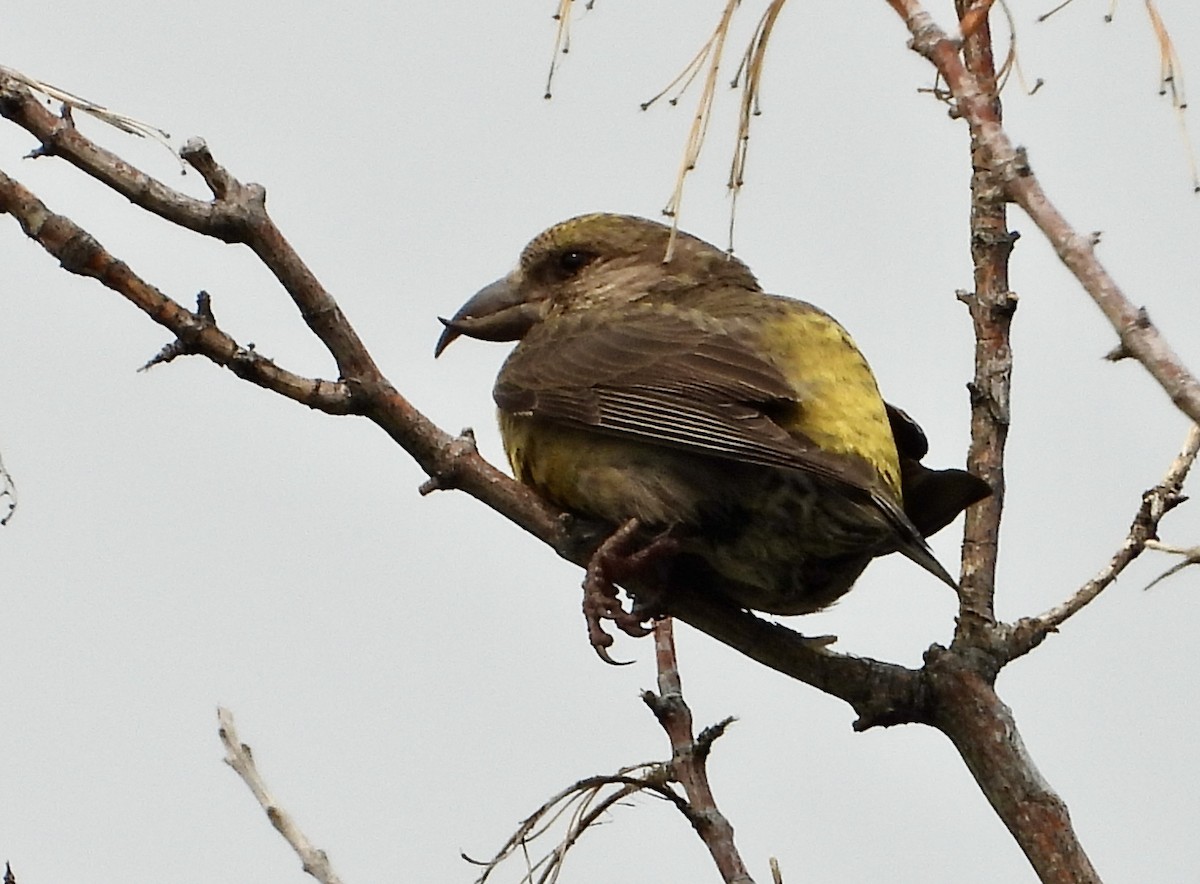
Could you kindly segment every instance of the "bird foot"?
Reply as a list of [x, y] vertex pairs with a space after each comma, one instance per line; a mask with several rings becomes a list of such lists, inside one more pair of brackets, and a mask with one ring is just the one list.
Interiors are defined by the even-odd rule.
[[616, 581], [644, 571], [664, 556], [677, 551], [677, 542], [663, 534], [638, 549], [633, 548], [640, 523], [636, 518], [631, 518], [601, 543], [589, 560], [584, 581], [583, 611], [587, 624], [590, 643], [603, 661], [612, 665], [625, 665], [631, 661], [613, 661], [607, 650], [614, 642], [613, 636], [605, 631], [601, 621], [610, 619], [619, 630], [632, 637], [643, 637], [653, 632], [644, 623], [661, 615], [662, 607], [657, 596], [653, 598], [639, 597], [629, 610], [625, 610], [618, 596]]

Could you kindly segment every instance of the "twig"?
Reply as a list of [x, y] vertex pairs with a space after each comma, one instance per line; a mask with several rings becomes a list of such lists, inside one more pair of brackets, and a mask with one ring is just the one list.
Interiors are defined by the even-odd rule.
[[0, 68], [0, 114], [19, 124], [42, 142], [44, 155], [61, 157], [142, 208], [180, 226], [231, 243], [244, 243], [259, 257], [293, 299], [306, 323], [335, 359], [340, 377], [358, 379], [365, 383], [378, 383], [383, 376], [335, 301], [291, 247], [266, 210], [266, 189], [256, 184], [243, 184], [218, 165], [202, 139], [190, 139], [180, 152], [184, 161], [198, 171], [216, 198], [211, 201], [198, 200], [165, 185], [80, 134], [68, 117], [54, 116], [37, 101], [23, 82]]
[[1044, 84], [1043, 78], [1038, 77], [1030, 87], [1023, 71], [1017, 46], [1017, 39], [1016, 22], [1009, 4], [1006, 0], [999, 0], [999, 6], [1005, 15], [1009, 33], [1008, 47], [1005, 59], [998, 72], [998, 90], [1003, 91], [1011, 73], [1016, 73], [1020, 87], [1026, 94], [1031, 96], [1040, 90]]
[[751, 122], [761, 111], [759, 99], [766, 51], [776, 22], [787, 0], [771, 0], [760, 19], [732, 83], [736, 87], [738, 83], [742, 83], [742, 91], [734, 152], [727, 184], [731, 197], [728, 242], [728, 251], [733, 252], [733, 239], [737, 200], [743, 187], [747, 162]]
[[[1183, 501], [1182, 486], [1200, 450], [1200, 426], [1192, 425], [1180, 450], [1159, 482], [1143, 494], [1142, 503], [1121, 546], [1100, 572], [1064, 601], [1036, 617], [1024, 618], [1014, 625], [1011, 652], [1013, 658], [1027, 652], [1040, 643], [1049, 632], [1055, 631], [1068, 619], [1081, 610], [1117, 579], [1129, 564], [1154, 543], [1161, 519], [1173, 508]], [[1155, 583], [1187, 564], [1187, 561], [1158, 578]]]
[[[472, 864], [485, 867], [476, 884], [483, 884], [502, 862], [519, 851], [527, 858], [527, 874], [523, 880], [532, 881], [533, 872], [542, 871], [541, 881], [557, 874], [570, 850], [585, 832], [613, 807], [628, 797], [644, 792], [669, 801], [686, 814], [687, 806], [685, 800], [674, 792], [668, 782], [669, 776], [666, 766], [660, 763], [650, 762], [621, 768], [616, 774], [592, 776], [575, 782], [550, 798], [525, 819], [495, 855], [490, 860], [476, 860], [463, 853], [463, 859]], [[529, 860], [527, 850], [531, 843], [547, 834], [552, 826], [565, 814], [569, 814], [572, 819], [558, 844], [535, 862]], [[620, 787], [605, 795], [605, 789], [611, 786]]]
[[654, 634], [658, 679], [658, 694], [645, 690], [643, 698], [669, 737], [672, 751], [672, 775], [683, 787], [688, 799], [688, 817], [697, 833], [709, 850], [726, 884], [754, 884], [734, 843], [732, 826], [718, 808], [708, 780], [706, 762], [713, 743], [734, 719], [728, 718], [702, 732], [699, 737], [693, 737], [692, 713], [683, 698], [673, 636], [672, 619], [664, 618], [655, 624]]
[[226, 750], [225, 762], [234, 770], [248, 787], [274, 827], [283, 837], [301, 859], [303, 870], [323, 884], [342, 884], [332, 868], [324, 851], [313, 846], [291, 817], [273, 798], [257, 769], [249, 746], [240, 742], [234, 724], [232, 713], [223, 707], [218, 707], [219, 736]]
[[[662, 213], [672, 219], [672, 235], [664, 260], [669, 261], [672, 256], [685, 181], [689, 173], [694, 170], [704, 143], [714, 101], [724, 46], [734, 11], [741, 0], [727, 0], [719, 20], [712, 34], [685, 70], [671, 84], [685, 78], [685, 87], [707, 65], [705, 80], [688, 135], [672, 194]], [[642, 104], [644, 110], [664, 93]]]
[[[968, 468], [991, 486], [991, 496], [966, 510], [959, 613], [954, 640], [955, 647], [986, 647], [994, 621], [994, 598], [999, 529], [1006, 496], [1004, 458], [1010, 420], [1011, 376], [1012, 370], [1011, 325], [1018, 301], [1009, 288], [1008, 263], [1016, 238], [1008, 229], [1005, 196], [993, 170], [984, 163], [974, 162], [970, 185], [970, 252], [972, 257], [974, 292], [958, 296], [968, 305], [975, 337], [974, 376], [969, 386], [971, 411], [971, 441], [967, 459]], [[991, 111], [999, 117], [1000, 101], [988, 15], [991, 3], [958, 0], [963, 62], [987, 96]]]
[[[622, 800], [643, 791], [671, 801], [683, 813], [709, 849], [725, 881], [734, 884], [753, 884], [732, 842], [733, 829], [717, 809], [707, 780], [706, 760], [713, 743], [733, 719], [726, 719], [693, 739], [690, 711], [682, 699], [669, 618], [656, 623], [655, 636], [659, 693], [645, 692], [642, 697], [669, 735], [673, 754], [670, 764], [647, 763], [623, 768], [614, 775], [596, 776], [580, 780], [550, 798], [531, 814], [492, 858], [482, 862], [463, 855], [468, 861], [485, 867], [476, 884], [483, 884], [501, 862], [520, 851], [524, 856], [528, 844], [545, 834], [562, 815], [569, 813], [572, 818], [557, 846], [536, 861], [529, 860], [525, 882], [555, 880], [567, 854], [588, 828], [597, 823], [602, 815]], [[682, 785], [687, 798], [679, 796], [670, 784], [673, 780]], [[604, 790], [612, 785], [621, 787], [605, 795]]]
[[974, 142], [1008, 194], [1030, 216], [1109, 321], [1119, 337], [1122, 354], [1139, 360], [1179, 409], [1195, 422], [1200, 422], [1200, 382], [1188, 371], [1159, 330], [1147, 318], [1144, 310], [1133, 306], [1095, 255], [1095, 237], [1078, 233], [1054, 206], [1034, 176], [1025, 151], [1014, 146], [1000, 124], [987, 88], [965, 67], [959, 54], [959, 43], [946, 35], [918, 0], [886, 0], [903, 19], [912, 34], [911, 47], [934, 64], [954, 96], [958, 113], [969, 124]]
[[[1175, 110], [1193, 188], [1195, 192], [1200, 192], [1200, 174], [1197, 169], [1195, 150], [1188, 130], [1186, 117], [1187, 101], [1183, 85], [1183, 71], [1170, 34], [1153, 0], [1143, 0], [1150, 24], [1159, 45], [1160, 65], [1160, 95], [1170, 95], [1172, 106]], [[1037, 21], [1042, 22], [1066, 7], [1073, 0], [1066, 0], [1038, 17]], [[1111, 0], [1108, 12], [1104, 16], [1104, 22], [1113, 22], [1117, 0]]]
[[5, 513], [0, 519], [0, 526], [7, 525], [17, 509], [17, 493], [15, 483], [10, 473], [3, 463], [2, 457], [0, 457], [0, 502], [5, 508]]
[[30, 88], [62, 103], [65, 107], [79, 110], [121, 131], [140, 137], [149, 138], [161, 144], [174, 155], [174, 151], [169, 142], [171, 135], [158, 127], [112, 110], [97, 103], [9, 68], [0, 65], [0, 74], [13, 78]]
[[1180, 562], [1165, 571], [1149, 583], [1144, 589], [1148, 590], [1169, 577], [1191, 565], [1200, 564], [1200, 546], [1181, 547], [1151, 539], [1145, 542], [1145, 548], [1170, 554], [1183, 556]]
[[1153, 0], [1145, 0], [1145, 7], [1159, 45], [1160, 57], [1160, 95], [1170, 94], [1172, 105], [1175, 110], [1186, 155], [1194, 192], [1200, 192], [1200, 173], [1198, 173], [1195, 153], [1187, 127], [1186, 112], [1188, 105], [1183, 80], [1183, 69], [1169, 32]]
[[[552, 84], [560, 60], [559, 55], [570, 54], [570, 22], [575, 0], [557, 0], [558, 4], [557, 9], [553, 17], [556, 22], [556, 29], [554, 46], [543, 97], [549, 100], [552, 96]], [[584, 10], [592, 10], [594, 0], [587, 0]]]
[[120, 294], [160, 324], [171, 330], [190, 352], [200, 353], [244, 379], [298, 402], [331, 414], [345, 414], [351, 411], [351, 390], [344, 384], [300, 376], [279, 367], [275, 363], [240, 345], [201, 312], [194, 313], [139, 277], [129, 266], [108, 252], [96, 239], [65, 216], [56, 214], [19, 183], [0, 172], [0, 213], [12, 214], [28, 235], [59, 260], [63, 268], [69, 272], [94, 278], [110, 289]]

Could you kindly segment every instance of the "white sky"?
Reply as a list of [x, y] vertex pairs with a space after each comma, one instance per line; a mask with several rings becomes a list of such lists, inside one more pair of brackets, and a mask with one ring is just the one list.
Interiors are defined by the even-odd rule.
[[[367, 421], [314, 414], [195, 358], [135, 374], [169, 336], [94, 282], [67, 276], [6, 217], [0, 221], [0, 452], [19, 485], [20, 511], [0, 536], [0, 853], [22, 881], [302, 881], [300, 866], [221, 758], [214, 707], [229, 705], [274, 790], [347, 881], [472, 881], [459, 852], [488, 856], [541, 800], [576, 778], [667, 755], [666, 739], [636, 695], [654, 680], [651, 644], [621, 639], [614, 653], [637, 664], [614, 670], [595, 660], [579, 612], [579, 571], [462, 494], [417, 495], [421, 472]], [[113, 3], [70, 2], [22, 5], [0, 31], [0, 62], [186, 136], [201, 135], [236, 176], [266, 184], [274, 218], [340, 303], [396, 385], [448, 431], [474, 425], [485, 455], [499, 459], [489, 387], [507, 348], [464, 340], [433, 363], [437, 320], [511, 265], [526, 240], [550, 223], [586, 210], [656, 214], [668, 197], [692, 106], [638, 110], [693, 54], [720, 13], [714, 2], [601, 3], [580, 17], [551, 102], [541, 99], [553, 38], [552, 3]], [[772, 45], [737, 231], [737, 250], [769, 289], [816, 301], [845, 323], [873, 363], [886, 395], [925, 425], [935, 466], [963, 463], [971, 326], [953, 291], [969, 287], [966, 128], [924, 93], [933, 78], [888, 6], [815, 0], [786, 7]], [[759, 882], [775, 854], [789, 881], [1017, 882], [1033, 875], [945, 739], [919, 726], [852, 734], [850, 708], [680, 627], [684, 687], [699, 725], [738, 715], [710, 764], [718, 799]], [[1140, 589], [1172, 561], [1148, 554], [1117, 585], [998, 682], [1042, 771], [1068, 803], [1081, 838], [1106, 881], [1193, 881], [1200, 863], [1194, 639], [1200, 612], [1200, 572], [1185, 572], [1146, 595]], [[998, 607], [1010, 619], [1057, 603], [1106, 562], [1188, 427], [1138, 365], [1102, 362], [1116, 338], [1022, 214], [1014, 209], [1017, 366]], [[1082, 1], [1037, 26], [1046, 3], [1017, 4], [1025, 73], [1048, 82], [1034, 98], [1007, 91], [1006, 118], [1049, 193], [1081, 231], [1103, 230], [1101, 258], [1194, 370], [1200, 367], [1199, 214], [1172, 110], [1157, 94], [1158, 52], [1141, 4], [1125, 3], [1105, 26], [1106, 3]], [[32, 139], [0, 125], [0, 166], [85, 227], [153, 284], [186, 303], [207, 288], [222, 327], [290, 369], [327, 378], [335, 370], [282, 292], [246, 251], [171, 230], [56, 160], [21, 161]], [[841, 637], [839, 648], [909, 664], [952, 634], [952, 597], [920, 570], [900, 559], [877, 562], [835, 610], [788, 625]], [[703, 848], [679, 815], [644, 798], [586, 837], [567, 870], [573, 884], [716, 880]], [[734, 102], [727, 93], [684, 205], [684, 229], [723, 243]], [[84, 123], [86, 130], [165, 180], [204, 195], [164, 151]], [[1200, 72], [1200, 18], [1190, 2], [1159, 3], [1189, 72]], [[1167, 518], [1164, 540], [1200, 543], [1194, 503]], [[747, 3], [729, 48], [743, 44], [760, 4]], [[953, 569], [959, 525], [934, 544]]]

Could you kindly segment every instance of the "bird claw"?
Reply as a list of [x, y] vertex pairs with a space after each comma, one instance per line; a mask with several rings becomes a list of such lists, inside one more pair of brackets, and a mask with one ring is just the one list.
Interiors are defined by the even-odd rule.
[[589, 560], [583, 585], [584, 592], [583, 609], [591, 645], [603, 661], [612, 665], [627, 665], [630, 661], [614, 661], [606, 650], [613, 644], [613, 636], [605, 631], [601, 621], [608, 620], [628, 636], [639, 638], [651, 634], [654, 628], [645, 626], [644, 622], [659, 616], [657, 606], [643, 599], [636, 601], [628, 612], [622, 605], [614, 579], [633, 574], [645, 568], [666, 553], [675, 551], [676, 542], [662, 535], [634, 552], [628, 551], [641, 524], [635, 517], [626, 522], [601, 543]]
[[608, 648], [613, 643], [613, 638], [600, 627], [598, 620], [589, 619], [588, 624], [590, 640], [594, 650], [603, 662], [615, 666], [625, 666], [635, 662], [631, 660], [621, 661], [615, 660], [609, 655]]

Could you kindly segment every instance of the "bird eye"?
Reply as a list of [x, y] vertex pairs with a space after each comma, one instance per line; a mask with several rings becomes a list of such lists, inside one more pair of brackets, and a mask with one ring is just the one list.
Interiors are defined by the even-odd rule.
[[558, 270], [565, 276], [574, 275], [594, 258], [594, 254], [578, 249], [566, 249], [558, 255], [557, 264]]

